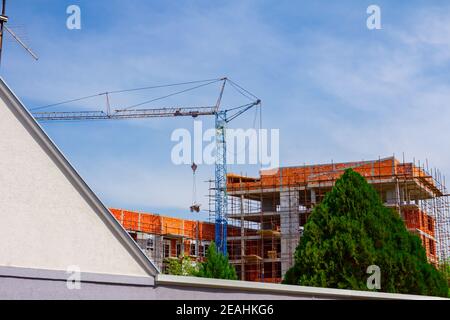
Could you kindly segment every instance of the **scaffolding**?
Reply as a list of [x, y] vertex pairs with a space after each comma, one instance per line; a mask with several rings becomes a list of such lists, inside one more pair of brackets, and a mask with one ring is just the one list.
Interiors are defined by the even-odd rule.
[[[141, 249], [154, 264], [164, 273], [166, 273], [166, 268], [170, 259], [188, 258], [194, 262], [204, 262], [208, 248], [215, 238], [215, 223], [206, 221], [184, 219], [145, 212], [133, 211], [124, 209], [110, 208], [109, 210], [116, 219], [130, 235]], [[231, 227], [227, 230], [229, 234], [237, 234], [235, 227]]]
[[111, 212], [119, 223], [123, 226], [153, 263], [163, 272], [165, 272], [168, 259], [177, 259], [181, 257], [189, 257], [191, 260], [199, 262], [203, 261], [210, 243], [214, 240], [214, 224], [201, 221], [188, 220], [172, 217], [164, 216], [157, 214], [120, 209], [110, 208]]
[[[304, 226], [315, 205], [321, 202], [327, 192], [331, 190], [335, 182], [347, 168], [351, 168], [362, 175], [378, 192], [385, 206], [392, 208], [402, 217], [408, 230], [419, 236], [426, 251], [428, 261], [438, 267], [444, 267], [449, 263], [450, 243], [450, 207], [444, 176], [437, 170], [428, 168], [428, 161], [421, 163], [400, 161], [393, 157], [367, 161], [286, 167], [273, 170], [262, 170], [258, 178], [232, 174], [227, 174], [227, 188], [228, 196], [227, 221], [229, 226], [227, 246], [230, 262], [235, 266], [238, 276], [242, 280], [279, 283], [287, 270], [293, 265], [295, 251], [303, 231]], [[212, 223], [214, 217], [214, 185], [210, 185], [210, 218]]]

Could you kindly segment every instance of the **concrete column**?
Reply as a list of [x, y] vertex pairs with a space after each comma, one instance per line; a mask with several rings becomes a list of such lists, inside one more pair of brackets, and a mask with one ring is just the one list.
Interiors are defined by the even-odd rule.
[[199, 235], [199, 231], [200, 223], [198, 220], [196, 223], [196, 233], [195, 250], [195, 255], [198, 259], [199, 255], [199, 240], [200, 242]]
[[298, 209], [299, 205], [299, 198], [298, 191], [286, 190], [280, 192], [280, 218], [281, 240], [281, 269], [283, 278], [286, 272], [293, 264], [294, 260], [293, 256], [299, 241], [299, 213]]
[[180, 250], [180, 252], [181, 250], [180, 255], [184, 256], [185, 254], [185, 239], [183, 236], [181, 239]]
[[314, 189], [312, 189], [310, 190], [311, 194], [311, 204], [314, 205], [315, 205], [317, 201], [316, 197], [316, 193]]
[[154, 240], [154, 256], [152, 260], [161, 271], [162, 271], [163, 263], [163, 255], [164, 245], [163, 236], [155, 235]]

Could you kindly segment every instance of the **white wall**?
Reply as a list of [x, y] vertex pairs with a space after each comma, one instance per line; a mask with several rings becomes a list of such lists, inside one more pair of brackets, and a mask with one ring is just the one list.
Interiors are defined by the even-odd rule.
[[69, 265], [78, 265], [83, 272], [129, 275], [147, 275], [147, 273], [120, 242], [117, 237], [88, 203], [41, 146], [14, 115], [12, 104], [6, 100], [4, 95], [0, 93], [0, 266], [9, 266], [39, 268], [55, 270], [66, 270]]

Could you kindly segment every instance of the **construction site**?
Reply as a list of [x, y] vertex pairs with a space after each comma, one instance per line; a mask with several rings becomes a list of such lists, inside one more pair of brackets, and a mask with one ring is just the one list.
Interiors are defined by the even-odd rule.
[[417, 234], [421, 239], [430, 264], [448, 263], [450, 244], [449, 229], [449, 206], [446, 188], [437, 171], [429, 174], [426, 167], [412, 163], [401, 162], [392, 157], [378, 160], [343, 163], [334, 163], [281, 168], [269, 171], [262, 171], [260, 177], [254, 178], [232, 175], [228, 176], [228, 191], [230, 202], [228, 216], [230, 225], [241, 226], [240, 235], [228, 237], [229, 256], [243, 280], [269, 282], [280, 282], [284, 274], [294, 264], [294, 253], [304, 228], [305, 224], [315, 205], [321, 202], [327, 192], [331, 190], [336, 180], [343, 174], [346, 169], [351, 168], [362, 175], [378, 192], [384, 204], [396, 210], [403, 219], [408, 230]]
[[[4, 243], [0, 257], [0, 299], [207, 299], [228, 300], [313, 299], [413, 299], [450, 296], [450, 196], [444, 174], [428, 162], [390, 154], [404, 150], [433, 158], [443, 171], [449, 170], [440, 141], [420, 144], [407, 125], [392, 145], [390, 139], [402, 125], [422, 119], [425, 109], [441, 110], [442, 78], [434, 70], [445, 70], [445, 62], [433, 59], [433, 64], [425, 64], [430, 55], [444, 56], [436, 44], [406, 40], [424, 38], [423, 25], [401, 39], [399, 48], [372, 36], [366, 43], [357, 31], [347, 38], [343, 30], [355, 30], [354, 24], [345, 25], [330, 37], [332, 23], [319, 24], [324, 11], [313, 6], [294, 18], [291, 7], [277, 8], [278, 19], [265, 19], [274, 5], [237, 4], [204, 7], [143, 4], [131, 10], [105, 2], [94, 6], [68, 5], [66, 24], [61, 26], [61, 15], [46, 7], [13, 2], [11, 13], [26, 12], [23, 21], [34, 23], [36, 11], [47, 14], [46, 26], [31, 25], [39, 55], [29, 46], [25, 28], [6, 12], [6, 0], [0, 0], [0, 128], [0, 208], [4, 215], [0, 227], [0, 240]], [[366, 9], [368, 30], [381, 29], [380, 6], [372, 5]], [[5, 39], [15, 44], [38, 64], [19, 63], [16, 49], [4, 51]], [[376, 60], [380, 73], [376, 75], [367, 64], [376, 50], [357, 50], [363, 48], [382, 49]], [[23, 247], [23, 239], [15, 235], [19, 229], [34, 240]], [[431, 120], [422, 131], [449, 126]], [[395, 71], [398, 56], [414, 56]], [[10, 77], [20, 96], [4, 81], [3, 74]], [[319, 163], [327, 157], [339, 157], [339, 162]], [[388, 117], [400, 122], [387, 121], [385, 110], [396, 109]], [[201, 196], [197, 195], [197, 179], [202, 179]], [[153, 29], [141, 24], [143, 20], [154, 22]], [[348, 55], [349, 46], [363, 57]], [[263, 41], [262, 51], [255, 56], [254, 49]], [[367, 180], [351, 172], [336, 184], [349, 168]], [[117, 51], [115, 38], [125, 39]], [[191, 315], [184, 304], [180, 315]], [[289, 137], [280, 142], [281, 129]], [[117, 24], [118, 13], [126, 23]], [[251, 89], [235, 80], [251, 83]], [[94, 10], [106, 13], [99, 19]], [[361, 17], [349, 21], [360, 24]], [[373, 139], [375, 131], [382, 139]], [[154, 121], [147, 125], [137, 121]]]
[[[230, 263], [235, 267], [239, 280], [275, 283], [280, 283], [288, 270], [294, 263], [294, 254], [309, 216], [316, 205], [320, 203], [346, 169], [351, 168], [363, 176], [377, 191], [384, 205], [396, 211], [404, 221], [407, 229], [420, 237], [429, 262], [439, 268], [449, 263], [450, 241], [450, 221], [448, 193], [445, 184], [445, 178], [438, 170], [429, 168], [428, 161], [424, 163], [400, 161], [395, 156], [368, 161], [304, 165], [261, 170], [258, 177], [229, 173], [228, 169], [226, 133], [229, 123], [250, 110], [254, 110], [262, 122], [261, 100], [238, 84], [225, 77], [219, 78], [101, 93], [97, 95], [105, 99], [105, 110], [89, 111], [41, 111], [32, 113], [35, 119], [42, 122], [55, 121], [90, 121], [152, 118], [197, 117], [213, 116], [215, 120], [215, 148], [214, 179], [209, 182], [209, 209], [202, 211], [196, 197], [196, 163], [192, 162], [191, 167], [193, 174], [193, 200], [190, 210], [193, 216], [201, 211], [209, 216], [201, 221], [187, 220], [156, 214], [133, 211], [129, 208], [123, 209], [111, 209], [112, 213], [133, 238], [151, 261], [163, 272], [167, 272], [166, 267], [169, 259], [178, 259], [182, 256], [198, 262], [203, 261], [208, 247], [213, 240], [219, 252], [228, 256]], [[210, 106], [149, 108], [141, 109], [135, 107], [210, 85], [218, 89], [217, 101]], [[120, 109], [112, 109], [110, 96], [133, 91], [152, 90], [156, 88], [171, 88], [175, 86], [181, 89], [165, 95]], [[246, 100], [242, 104], [225, 110], [221, 106], [226, 86]], [[34, 109], [38, 110], [72, 102], [68, 100]], [[90, 95], [76, 100], [91, 99]]]
[[202, 261], [210, 244], [214, 239], [214, 224], [206, 222], [183, 219], [149, 213], [132, 211], [120, 209], [115, 209], [111, 208], [110, 210], [115, 217], [128, 232], [146, 254], [157, 266], [161, 271], [165, 271], [165, 262], [171, 258], [177, 258], [183, 255], [189, 256], [197, 261]]
[[[362, 175], [375, 189], [386, 206], [396, 211], [404, 221], [407, 229], [420, 237], [429, 261], [437, 267], [448, 264], [450, 249], [450, 220], [448, 195], [444, 179], [438, 170], [427, 168], [428, 164], [400, 161], [393, 157], [378, 160], [288, 167], [260, 171], [260, 177], [251, 177], [233, 174], [227, 174], [227, 251], [230, 262], [235, 266], [239, 279], [249, 281], [280, 283], [284, 274], [294, 264], [294, 253], [304, 230], [304, 226], [315, 205], [319, 204], [345, 170], [351, 168]], [[189, 220], [118, 209], [110, 209], [115, 217], [132, 236], [142, 249], [163, 272], [168, 259], [187, 256], [196, 261], [203, 261], [208, 246], [215, 239], [214, 186], [211, 190], [210, 222]]]
[[[129, 208], [123, 209], [110, 209], [114, 216], [161, 271], [165, 272], [168, 259], [188, 256], [194, 261], [203, 261], [208, 246], [214, 240], [218, 251], [228, 256], [230, 262], [235, 268], [240, 280], [275, 283], [280, 283], [284, 275], [294, 262], [294, 254], [309, 216], [314, 208], [333, 187], [335, 182], [347, 168], [351, 168], [362, 175], [375, 189], [386, 206], [396, 211], [404, 221], [407, 229], [420, 237], [429, 262], [438, 268], [449, 263], [450, 241], [450, 221], [448, 193], [445, 184], [445, 178], [438, 170], [429, 168], [428, 163], [404, 162], [392, 157], [368, 161], [303, 165], [265, 170], [260, 170], [258, 178], [228, 172], [227, 147], [227, 132], [230, 122], [251, 110], [255, 111], [253, 122], [254, 128], [259, 115], [259, 129], [262, 128], [262, 103], [260, 99], [242, 86], [226, 77], [192, 81], [110, 91], [42, 106], [31, 109], [34, 119], [41, 122], [67, 122], [112, 120], [213, 117], [215, 137], [214, 146], [214, 179], [209, 182], [209, 207], [205, 212], [210, 216], [203, 221], [187, 220], [157, 214], [133, 211]], [[208, 105], [186, 106], [182, 103], [174, 104], [170, 101], [168, 106], [147, 108], [142, 106], [207, 87], [212, 89], [215, 102]], [[150, 99], [129, 105], [114, 107], [112, 98], [121, 95], [162, 89], [170, 90]], [[100, 98], [104, 104], [104, 109], [67, 111], [66, 109], [47, 111], [41, 110], [94, 98]], [[193, 173], [193, 199], [190, 209], [191, 213], [200, 213], [201, 209], [196, 197], [196, 186], [195, 177], [197, 165], [193, 160], [191, 166]], [[229, 91], [240, 99], [225, 100], [224, 93]]]

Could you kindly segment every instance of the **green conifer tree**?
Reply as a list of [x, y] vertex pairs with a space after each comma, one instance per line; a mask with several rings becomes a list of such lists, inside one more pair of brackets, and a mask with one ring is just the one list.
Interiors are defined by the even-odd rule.
[[427, 262], [426, 254], [419, 238], [408, 231], [398, 213], [392, 209], [385, 207], [375, 189], [359, 174], [349, 168], [336, 182], [334, 187], [314, 209], [305, 226], [304, 232], [295, 253], [295, 264], [286, 274], [283, 282], [289, 284], [360, 290], [368, 290], [367, 283], [368, 276], [367, 269], [369, 265], [377, 265], [381, 272], [381, 291], [390, 292], [429, 295], [447, 296], [448, 288], [445, 277], [433, 266]]
[[198, 272], [197, 276], [201, 277], [222, 279], [237, 280], [236, 272], [233, 266], [229, 264], [228, 257], [217, 251], [216, 246], [213, 241], [208, 249], [206, 256], [206, 261], [201, 264]]

